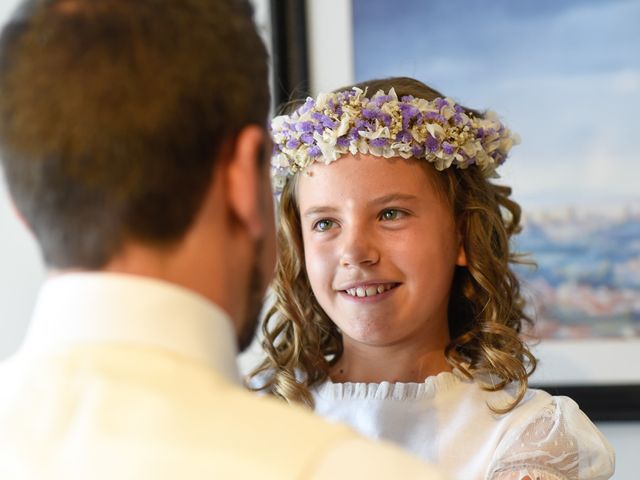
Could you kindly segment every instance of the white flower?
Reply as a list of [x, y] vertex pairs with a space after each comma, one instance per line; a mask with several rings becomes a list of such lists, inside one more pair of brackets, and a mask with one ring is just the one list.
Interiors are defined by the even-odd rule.
[[330, 98], [334, 95], [325, 93], [320, 93], [318, 96], [314, 107], [313, 110], [318, 111], [323, 111], [326, 106], [329, 98]]
[[337, 130], [336, 131], [336, 137], [339, 137], [345, 135], [349, 130], [350, 123], [351, 119], [351, 115], [343, 113], [343, 115]]
[[277, 154], [272, 157], [272, 166], [281, 168], [285, 168], [289, 166], [289, 157], [281, 153]]
[[427, 131], [429, 132], [431, 136], [439, 140], [445, 137], [445, 132], [444, 128], [440, 125], [436, 123], [428, 123], [426, 126]]
[[390, 138], [389, 128], [385, 126], [379, 126], [379, 128], [373, 132], [363, 131], [358, 132], [361, 137], [366, 138], [372, 140], [380, 138]]

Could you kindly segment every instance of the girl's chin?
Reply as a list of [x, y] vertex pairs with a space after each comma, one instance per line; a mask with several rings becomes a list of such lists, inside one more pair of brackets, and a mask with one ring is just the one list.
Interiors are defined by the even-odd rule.
[[360, 332], [345, 332], [343, 329], [343, 343], [345, 348], [349, 348], [351, 345], [355, 348], [359, 347], [376, 348], [383, 348], [399, 343], [399, 340], [396, 335], [392, 335], [387, 332], [376, 331]]

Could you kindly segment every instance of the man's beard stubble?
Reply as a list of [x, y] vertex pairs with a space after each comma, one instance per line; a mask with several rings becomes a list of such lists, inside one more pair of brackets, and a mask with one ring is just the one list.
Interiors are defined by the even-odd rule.
[[262, 241], [257, 241], [254, 250], [254, 261], [251, 270], [249, 287], [247, 291], [246, 310], [244, 321], [242, 323], [238, 336], [238, 347], [240, 354], [249, 347], [254, 339], [260, 318], [265, 290], [262, 279], [264, 278], [260, 263], [260, 259], [262, 255], [263, 245]]

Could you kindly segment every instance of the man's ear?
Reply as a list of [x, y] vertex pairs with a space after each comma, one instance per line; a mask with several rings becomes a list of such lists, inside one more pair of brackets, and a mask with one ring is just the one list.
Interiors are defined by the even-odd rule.
[[261, 200], [260, 192], [263, 187], [263, 169], [268, 167], [259, 165], [263, 160], [264, 147], [266, 143], [266, 132], [257, 125], [250, 125], [242, 129], [236, 137], [231, 156], [227, 162], [226, 170], [227, 196], [229, 208], [237, 219], [245, 228], [253, 239], [259, 239], [264, 234], [264, 221], [260, 204]]

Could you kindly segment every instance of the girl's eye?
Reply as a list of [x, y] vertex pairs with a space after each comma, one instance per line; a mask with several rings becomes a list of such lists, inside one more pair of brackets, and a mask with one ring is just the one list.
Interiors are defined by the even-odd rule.
[[313, 230], [321, 232], [327, 231], [333, 227], [334, 223], [334, 222], [330, 220], [326, 219], [321, 219], [313, 224]]
[[403, 211], [396, 209], [387, 209], [381, 212], [380, 216], [381, 220], [383, 220], [387, 221], [396, 220], [403, 217], [405, 213]]

